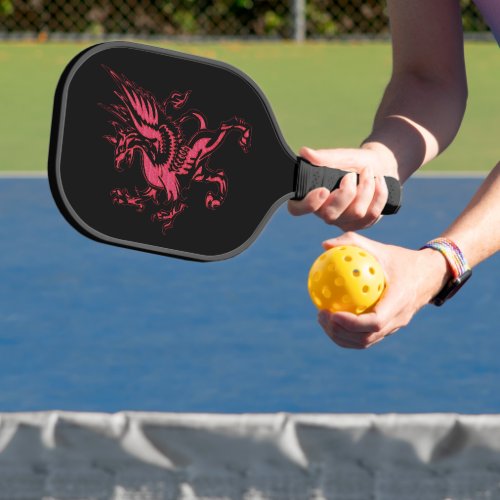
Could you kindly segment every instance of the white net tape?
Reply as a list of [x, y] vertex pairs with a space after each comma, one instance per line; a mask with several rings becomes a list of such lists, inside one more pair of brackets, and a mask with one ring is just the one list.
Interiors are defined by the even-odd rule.
[[0, 500], [213, 500], [217, 499], [268, 500], [500, 500], [500, 415], [473, 416], [446, 414], [403, 415], [281, 414], [203, 414], [131, 413], [105, 414], [54, 412], [0, 414]]

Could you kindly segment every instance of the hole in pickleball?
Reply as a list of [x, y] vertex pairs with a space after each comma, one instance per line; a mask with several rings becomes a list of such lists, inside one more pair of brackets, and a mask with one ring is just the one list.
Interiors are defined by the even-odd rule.
[[369, 286], [365, 285], [362, 289], [363, 293], [368, 293], [369, 291]]
[[342, 287], [344, 284], [344, 279], [342, 277], [338, 277], [334, 280], [334, 284], [339, 287]]
[[359, 252], [359, 255], [362, 257], [366, 257], [367, 255], [367, 254], [363, 252]]
[[321, 278], [321, 274], [323, 274], [319, 271], [316, 271], [313, 276], [313, 280], [316, 282], [318, 282]]
[[329, 287], [325, 285], [322, 289], [322, 294], [326, 299], [330, 298], [332, 294], [330, 289]]
[[327, 266], [327, 270], [330, 272], [334, 272], [335, 268], [336, 267], [332, 264], [330, 264]]
[[353, 276], [355, 277], [359, 277], [360, 275], [360, 271], [358, 269], [354, 269], [352, 272]]
[[314, 295], [313, 293], [313, 300], [317, 307], [321, 308], [322, 304], [322, 302], [315, 293]]
[[370, 274], [374, 275], [376, 271], [375, 270], [373, 267], [370, 267], [369, 270]]
[[356, 314], [360, 314], [364, 311], [365, 311], [366, 308], [361, 306], [358, 306], [356, 309]]
[[345, 304], [349, 304], [351, 301], [351, 299], [348, 295], [344, 295], [342, 298], [342, 302]]
[[344, 261], [348, 262], [352, 261], [352, 257], [350, 256], [345, 256], [344, 259]]
[[381, 291], [382, 287], [381, 283], [380, 285], [379, 283], [377, 290], [380, 291]]

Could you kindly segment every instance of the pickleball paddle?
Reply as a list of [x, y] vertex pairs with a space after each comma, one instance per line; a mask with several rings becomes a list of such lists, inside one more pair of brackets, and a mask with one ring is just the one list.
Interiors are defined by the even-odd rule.
[[[337, 188], [346, 171], [313, 165], [294, 154], [283, 138], [266, 97], [253, 81], [239, 70], [225, 63], [159, 48], [128, 42], [109, 42], [93, 46], [82, 52], [69, 63], [60, 79], [55, 96], [49, 159], [49, 177], [52, 193], [60, 210], [69, 222], [82, 233], [101, 242], [183, 258], [205, 261], [225, 259], [238, 254], [252, 243], [276, 209], [288, 199], [302, 199], [312, 189], [323, 186], [331, 190]], [[397, 179], [385, 177], [390, 194], [383, 214], [395, 213], [400, 205], [401, 189]]]

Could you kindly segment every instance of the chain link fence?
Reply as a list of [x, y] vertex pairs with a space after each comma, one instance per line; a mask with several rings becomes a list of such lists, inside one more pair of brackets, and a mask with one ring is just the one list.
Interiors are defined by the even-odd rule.
[[[298, 39], [311, 38], [334, 38], [350, 35], [367, 36], [385, 36], [388, 32], [388, 22], [385, 12], [385, 2], [380, 0], [152, 0], [145, 1], [132, 0], [0, 0], [0, 37], [42, 37], [110, 37], [121, 35], [144, 37], [168, 37], [179, 36], [195, 38], [225, 37]], [[471, 0], [461, 0], [464, 27], [467, 32], [486, 33], [488, 29]]]

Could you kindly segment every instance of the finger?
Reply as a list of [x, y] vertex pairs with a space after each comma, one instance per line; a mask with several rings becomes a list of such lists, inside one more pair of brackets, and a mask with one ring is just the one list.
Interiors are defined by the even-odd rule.
[[373, 346], [379, 343], [394, 333], [399, 330], [399, 328], [395, 328], [392, 332], [383, 334], [384, 333], [379, 333], [371, 335], [370, 336], [365, 338], [365, 348], [368, 348]]
[[375, 340], [371, 341], [367, 344], [365, 348], [367, 349], [370, 348], [384, 340], [385, 338], [386, 337], [382, 336], [381, 337]]
[[353, 332], [345, 329], [333, 320], [330, 327], [331, 336], [351, 345], [355, 345], [359, 349], [366, 349], [380, 342], [388, 335], [393, 333], [374, 332], [376, 333], [366, 332]]
[[341, 347], [349, 349], [353, 349], [360, 350], [364, 348], [352, 342], [350, 342], [334, 337], [335, 336], [328, 335], [331, 340], [336, 344]]
[[381, 332], [380, 331], [384, 328], [385, 324], [383, 320], [377, 313], [373, 312], [358, 315], [348, 312], [337, 312], [334, 320], [336, 327], [345, 331], [360, 335], [368, 335]]
[[337, 344], [341, 347], [359, 349], [366, 349], [382, 341], [385, 337], [394, 333], [400, 328], [390, 328], [388, 332], [376, 331], [378, 332], [359, 332], [346, 329], [338, 319], [344, 314], [347, 316], [357, 316], [350, 313], [331, 313], [323, 309], [318, 315], [318, 321], [323, 328], [326, 334]]
[[[326, 198], [326, 191], [318, 197], [312, 197], [308, 196], [299, 202], [291, 200], [288, 204], [288, 209], [292, 215], [304, 215], [308, 213], [314, 212], [322, 218], [328, 223], [334, 224], [337, 218], [347, 207], [355, 197], [357, 189], [356, 182], [351, 179], [346, 180], [342, 179], [340, 188], [328, 198]], [[355, 171], [360, 170], [359, 164], [359, 150], [351, 149], [315, 150], [307, 147], [303, 147], [298, 151], [301, 156], [313, 164], [318, 166], [352, 167]]]
[[354, 245], [361, 246], [369, 251], [370, 243], [372, 241], [367, 238], [352, 231], [348, 231], [340, 236], [326, 240], [322, 242], [322, 246], [326, 249], [332, 248], [336, 246], [349, 245]]
[[373, 201], [375, 190], [375, 180], [372, 167], [365, 167], [359, 174], [359, 179], [356, 191], [356, 196], [344, 213], [344, 218], [346, 222], [363, 220], [367, 214], [369, 208]]
[[329, 328], [330, 326], [332, 313], [331, 313], [327, 310], [320, 310], [317, 317], [319, 324], [324, 328]]
[[349, 170], [358, 171], [360, 168], [360, 159], [363, 159], [364, 152], [358, 149], [346, 148], [324, 149], [313, 149], [306, 147], [302, 147], [299, 151], [299, 155], [316, 165], [323, 166], [328, 166], [338, 168], [348, 168]]
[[319, 154], [318, 154], [317, 150], [307, 147], [302, 147], [299, 151], [299, 156], [305, 159], [310, 162], [314, 165], [319, 166], [323, 166], [322, 163], [324, 163], [323, 158], [327, 155]]
[[376, 223], [382, 217], [381, 214], [387, 202], [388, 198], [388, 190], [387, 185], [383, 176], [379, 175], [374, 177], [375, 187], [372, 202], [367, 211], [365, 219], [366, 223], [372, 225]]
[[316, 212], [316, 214], [329, 224], [334, 224], [349, 206], [356, 197], [357, 185], [357, 178], [356, 173], [349, 173], [342, 178], [339, 188], [332, 192], [322, 205]]
[[299, 201], [293, 200], [288, 201], [288, 209], [291, 215], [298, 216], [307, 214], [315, 212], [320, 208], [329, 197], [330, 193], [327, 188], [319, 188], [314, 190], [307, 194], [305, 198]]
[[401, 328], [396, 328], [390, 332], [386, 334], [386, 338], [388, 336], [390, 336], [399, 331], [400, 329]]
[[325, 330], [328, 336], [336, 343], [345, 347], [357, 349], [365, 349], [383, 340], [384, 336], [380, 335], [360, 335], [351, 333], [346, 331], [342, 329], [328, 329], [330, 330]]
[[400, 316], [399, 305], [401, 302], [401, 297], [392, 293], [390, 287], [387, 287], [379, 301], [371, 312], [357, 315], [347, 312], [339, 312], [335, 314], [334, 320], [338, 328], [350, 332], [367, 337], [369, 341], [382, 337], [397, 330], [399, 328], [405, 325]]
[[329, 336], [333, 339], [334, 338], [337, 340], [341, 341], [347, 345], [354, 347], [358, 349], [362, 349], [366, 347], [367, 343], [367, 339], [368, 335], [360, 334], [354, 334], [336, 325], [332, 325], [328, 331]]
[[318, 321], [323, 328], [325, 332], [334, 342], [343, 347], [361, 349], [366, 346], [366, 338], [368, 334], [364, 336], [359, 334], [354, 334], [344, 329], [335, 322], [336, 313], [331, 313], [328, 311], [321, 311], [318, 315]]
[[396, 332], [402, 327], [406, 326], [411, 320], [418, 308], [414, 308], [412, 305], [414, 299], [402, 291], [397, 289], [398, 287], [391, 287], [389, 283], [385, 289], [381, 298], [372, 311], [377, 317], [377, 321], [379, 328], [379, 332], [385, 336]]
[[329, 338], [335, 343], [341, 347], [345, 348], [356, 349], [361, 349], [363, 348], [357, 340], [341, 334], [333, 329], [331, 325], [322, 325], [323, 329]]
[[345, 231], [352, 231], [369, 228], [374, 225], [383, 217], [381, 214], [387, 202], [388, 196], [388, 190], [387, 185], [383, 176], [368, 175], [371, 169], [367, 168], [360, 172], [360, 179], [357, 190], [357, 195], [355, 199], [352, 203], [337, 220], [336, 224]]

